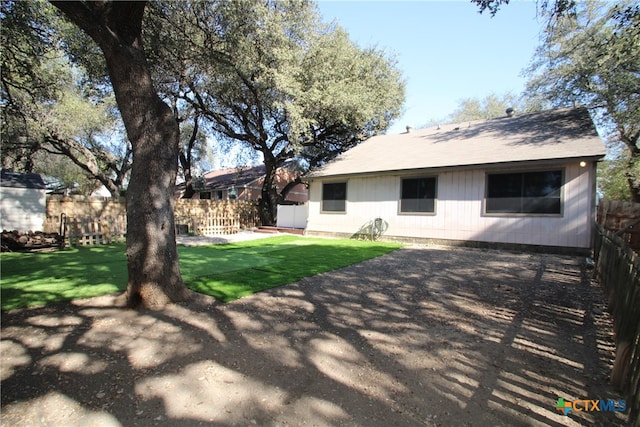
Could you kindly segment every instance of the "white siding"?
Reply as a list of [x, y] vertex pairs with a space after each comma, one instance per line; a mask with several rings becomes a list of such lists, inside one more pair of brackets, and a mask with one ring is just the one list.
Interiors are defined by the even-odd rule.
[[29, 231], [43, 231], [46, 208], [46, 197], [45, 190], [7, 187], [0, 188], [0, 229], [9, 231], [16, 230], [24, 232]]
[[362, 226], [372, 219], [379, 217], [389, 223], [385, 236], [473, 241], [584, 248], [590, 247], [593, 197], [593, 167], [580, 167], [576, 161], [570, 164], [538, 167], [537, 170], [563, 168], [565, 181], [563, 188], [563, 214], [559, 216], [483, 216], [486, 171], [481, 169], [443, 172], [437, 174], [437, 197], [435, 214], [418, 215], [398, 214], [398, 202], [400, 195], [401, 175], [389, 175], [373, 177], [355, 177], [347, 179], [347, 200], [345, 213], [320, 213], [322, 180], [313, 180], [310, 185], [309, 215], [307, 229], [311, 232], [342, 233], [354, 234]]

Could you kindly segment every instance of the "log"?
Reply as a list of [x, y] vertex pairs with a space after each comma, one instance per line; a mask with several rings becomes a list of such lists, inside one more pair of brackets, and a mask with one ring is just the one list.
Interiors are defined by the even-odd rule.
[[35, 232], [21, 233], [15, 230], [11, 231], [3, 230], [1, 236], [1, 252], [12, 252], [27, 251], [56, 248], [60, 249], [64, 247], [64, 238], [58, 233], [46, 233], [39, 231]]

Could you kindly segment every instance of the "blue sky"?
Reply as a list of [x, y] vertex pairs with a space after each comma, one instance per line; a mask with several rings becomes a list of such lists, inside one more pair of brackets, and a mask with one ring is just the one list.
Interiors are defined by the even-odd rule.
[[527, 80], [520, 74], [528, 65], [538, 44], [539, 34], [544, 24], [543, 20], [537, 18], [535, 1], [514, 1], [504, 6], [493, 19], [487, 12], [479, 14], [476, 6], [468, 1], [359, 1], [321, 0], [316, 3], [326, 23], [335, 21], [348, 31], [352, 40], [362, 47], [376, 46], [394, 54], [406, 81], [406, 101], [404, 115], [395, 122], [387, 133], [401, 133], [408, 124], [418, 128], [432, 120], [440, 120], [452, 112], [463, 98], [483, 98], [491, 94], [503, 95], [508, 92], [520, 95]]

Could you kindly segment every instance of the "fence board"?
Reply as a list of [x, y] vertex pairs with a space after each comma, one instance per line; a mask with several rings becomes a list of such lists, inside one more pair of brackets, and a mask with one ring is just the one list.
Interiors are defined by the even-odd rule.
[[640, 249], [640, 203], [620, 201], [602, 200], [598, 206], [597, 215], [597, 222], [602, 225], [605, 229], [613, 231], [621, 237], [625, 245], [633, 249]]
[[[125, 238], [127, 225], [125, 203], [123, 199], [119, 200], [104, 198], [90, 198], [82, 196], [60, 196], [54, 195], [47, 198], [47, 215], [44, 226], [46, 232], [58, 232], [66, 237], [66, 243], [84, 245], [108, 243], [117, 238]], [[218, 234], [230, 234], [260, 226], [257, 203], [245, 201], [226, 201], [179, 199], [175, 205], [175, 214], [176, 234], [197, 234], [201, 235]]]
[[629, 403], [630, 411], [630, 420], [632, 425], [640, 425], [640, 257], [632, 249], [628, 247], [623, 239], [612, 231], [605, 229], [598, 224], [596, 233], [594, 253], [596, 260], [596, 276], [608, 295], [608, 308], [614, 320], [614, 328], [616, 339], [616, 356], [611, 377], [612, 383], [623, 391]]

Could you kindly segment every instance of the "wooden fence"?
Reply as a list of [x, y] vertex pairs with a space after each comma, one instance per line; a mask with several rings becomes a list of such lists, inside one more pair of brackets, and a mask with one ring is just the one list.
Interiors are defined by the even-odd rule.
[[69, 217], [63, 213], [59, 216], [47, 217], [45, 220], [45, 229], [49, 232], [58, 232], [63, 236], [67, 245], [84, 245], [105, 244], [124, 240], [126, 233], [126, 215], [124, 214], [114, 217], [110, 217], [96, 218], [88, 216], [78, 217]]
[[630, 424], [636, 426], [640, 425], [640, 256], [629, 247], [628, 240], [622, 237], [615, 231], [606, 229], [598, 223], [595, 239], [594, 255], [596, 264], [596, 277], [603, 287], [608, 297], [608, 310], [613, 318], [616, 343], [616, 355], [610, 381], [624, 393], [630, 413], [629, 418]]
[[[67, 244], [75, 244], [86, 245], [108, 243], [126, 238], [127, 217], [125, 199], [117, 200], [106, 198], [93, 198], [81, 196], [53, 196], [47, 197], [47, 213], [44, 226], [45, 232], [57, 232], [64, 236]], [[190, 200], [178, 199], [175, 206], [175, 214], [176, 234], [194, 234], [199, 235], [222, 234], [231, 234], [260, 225], [257, 206], [254, 202], [239, 201]]]
[[180, 199], [176, 202], [175, 211], [175, 221], [178, 234], [210, 235], [215, 234], [233, 234], [245, 229], [254, 228], [260, 226], [257, 203], [249, 201], [220, 201], [185, 199]]
[[599, 203], [597, 213], [597, 222], [605, 229], [614, 231], [615, 234], [621, 237], [626, 246], [636, 250], [640, 250], [640, 203], [604, 200]]

